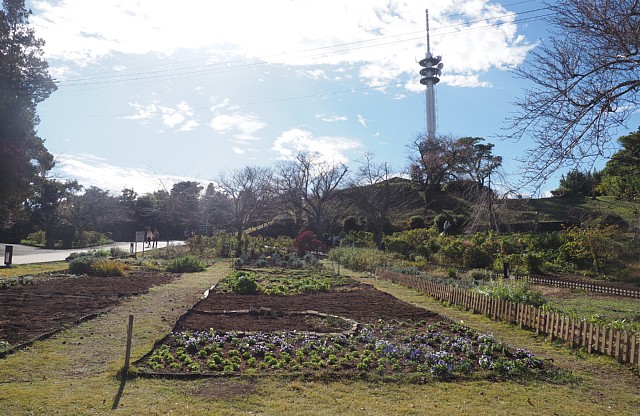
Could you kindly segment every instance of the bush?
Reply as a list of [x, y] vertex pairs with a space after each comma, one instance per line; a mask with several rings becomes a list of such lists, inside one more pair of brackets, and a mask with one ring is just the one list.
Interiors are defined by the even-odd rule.
[[393, 236], [385, 237], [385, 250], [391, 252], [399, 254], [404, 257], [408, 257], [410, 253], [412, 248], [410, 244], [406, 241], [402, 239]]
[[425, 220], [423, 217], [419, 216], [412, 216], [409, 220], [409, 229], [414, 229], [425, 228], [426, 224]]
[[365, 248], [375, 248], [375, 243], [373, 233], [365, 231], [350, 231], [340, 239], [340, 246], [356, 247]]
[[261, 257], [256, 260], [256, 267], [263, 268], [261, 267], [266, 267], [268, 264], [267, 259], [263, 257]]
[[77, 275], [89, 274], [91, 267], [92, 263], [97, 258], [90, 256], [80, 256], [75, 258], [70, 261], [68, 269], [69, 273]]
[[470, 268], [481, 269], [488, 268], [492, 267], [493, 261], [490, 255], [486, 252], [480, 248], [475, 246], [466, 247], [463, 254], [463, 263], [464, 267]]
[[68, 258], [69, 262], [70, 261], [68, 269], [69, 273], [78, 275], [91, 274], [91, 267], [93, 263], [97, 260], [101, 259], [105, 259], [109, 256], [109, 252], [105, 250], [93, 250], [88, 252], [72, 253]]
[[167, 271], [177, 273], [182, 273], [199, 272], [205, 270], [205, 266], [197, 257], [190, 255], [179, 257], [172, 260], [167, 264], [166, 269]]
[[294, 254], [293, 254], [289, 256], [287, 263], [288, 267], [295, 269], [299, 269], [304, 267], [304, 261]]
[[316, 236], [312, 231], [304, 231], [295, 238], [294, 243], [294, 247], [299, 257], [300, 256], [304, 256], [306, 253], [314, 251], [326, 251], [326, 247]]
[[329, 251], [329, 258], [334, 261], [354, 271], [367, 271], [371, 272], [380, 267], [385, 267], [393, 263], [396, 258], [394, 255], [375, 249], [348, 247], [339, 247]]
[[89, 270], [89, 274], [97, 276], [122, 276], [127, 268], [125, 264], [119, 261], [111, 260], [102, 258], [98, 258], [93, 261], [90, 266]]
[[113, 243], [113, 241], [108, 235], [94, 231], [83, 231], [76, 234], [76, 240], [74, 240], [74, 246], [79, 247], [85, 247], [101, 245]]
[[258, 285], [255, 279], [255, 274], [245, 271], [237, 271], [228, 277], [228, 285], [231, 291], [235, 293], [242, 294], [254, 294], [258, 293]]
[[111, 257], [118, 258], [128, 257], [130, 254], [130, 252], [126, 250], [119, 247], [111, 247], [110, 249], [110, 253]]
[[479, 288], [478, 291], [492, 297], [496, 298], [538, 307], [546, 304], [547, 302], [541, 292], [537, 290], [531, 290], [526, 282], [518, 281], [511, 281], [500, 279]]
[[302, 260], [308, 265], [311, 266], [317, 266], [319, 265], [319, 261], [317, 257], [313, 254], [312, 253], [308, 253], [306, 254], [305, 254]]
[[20, 241], [21, 244], [35, 246], [44, 246], [46, 241], [46, 238], [44, 230], [40, 230], [30, 234], [24, 239]]

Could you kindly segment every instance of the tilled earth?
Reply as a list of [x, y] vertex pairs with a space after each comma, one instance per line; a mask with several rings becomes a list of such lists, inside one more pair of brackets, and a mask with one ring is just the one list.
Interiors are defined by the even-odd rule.
[[[207, 298], [200, 301], [176, 323], [176, 330], [206, 331], [212, 328], [219, 331], [276, 331], [289, 330], [322, 332], [315, 321], [302, 319], [290, 312], [304, 312], [310, 310], [351, 319], [363, 324], [374, 323], [379, 319], [388, 320], [408, 320], [432, 322], [443, 321], [440, 315], [402, 301], [367, 284], [354, 283], [346, 290], [297, 294], [283, 296], [258, 294], [254, 295], [244, 295], [212, 292]], [[256, 314], [249, 313], [241, 314], [220, 313], [226, 311], [246, 311], [248, 310], [268, 312]]]
[[167, 283], [176, 278], [178, 274], [154, 271], [131, 271], [126, 276], [112, 277], [53, 275], [32, 284], [21, 284], [0, 289], [0, 341], [5, 341], [13, 345], [17, 345], [34, 340], [88, 317], [111, 309], [118, 303], [120, 298], [139, 295], [147, 292], [150, 287]]

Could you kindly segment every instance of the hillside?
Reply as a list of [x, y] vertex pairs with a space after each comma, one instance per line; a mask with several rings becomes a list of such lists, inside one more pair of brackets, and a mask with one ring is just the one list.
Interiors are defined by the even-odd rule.
[[505, 231], [525, 231], [529, 226], [539, 228], [542, 224], [542, 230], [561, 228], [562, 225], [579, 223], [587, 218], [595, 218], [614, 215], [620, 217], [633, 228], [638, 226], [638, 204], [617, 200], [611, 197], [601, 196], [594, 199], [590, 197], [580, 197], [497, 199], [489, 206], [489, 202], [479, 203], [471, 202], [463, 193], [456, 190], [429, 193], [428, 198], [408, 179], [393, 178], [392, 183], [394, 198], [391, 220], [395, 227], [403, 228], [414, 215], [424, 217], [426, 225], [432, 224], [435, 217], [441, 213], [464, 216], [468, 221], [478, 221], [488, 228], [490, 208], [495, 222]]
[[[531, 199], [523, 198], [510, 199], [506, 198], [489, 201], [474, 202], [463, 192], [450, 185], [443, 191], [430, 193], [426, 196], [410, 179], [394, 178], [382, 184], [343, 188], [336, 194], [334, 222], [340, 227], [346, 222], [354, 222], [364, 227], [369, 213], [363, 212], [364, 207], [381, 202], [382, 198], [387, 198], [389, 205], [388, 214], [391, 226], [385, 227], [385, 233], [408, 228], [412, 217], [422, 217], [427, 228], [432, 225], [437, 215], [444, 213], [453, 217], [464, 218], [466, 231], [470, 232], [489, 229], [490, 225], [504, 232], [553, 231], [561, 230], [567, 225], [578, 224], [588, 218], [597, 218], [607, 216], [615, 221], [621, 218], [633, 229], [638, 228], [638, 206], [631, 203], [604, 196], [593, 199], [589, 197], [567, 197]], [[283, 211], [274, 220], [250, 231], [259, 234], [276, 236], [283, 235], [294, 237], [299, 231], [289, 212]]]

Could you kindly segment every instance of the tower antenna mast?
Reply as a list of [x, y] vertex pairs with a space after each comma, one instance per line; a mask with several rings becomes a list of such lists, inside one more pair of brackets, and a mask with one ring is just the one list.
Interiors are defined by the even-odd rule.
[[418, 63], [422, 68], [420, 71], [421, 78], [420, 83], [426, 86], [425, 94], [425, 98], [427, 137], [430, 139], [435, 139], [436, 133], [436, 119], [435, 96], [434, 85], [438, 83], [443, 65], [441, 62], [442, 56], [433, 56], [430, 49], [429, 20], [428, 9], [426, 9], [426, 44], [427, 50], [424, 58]]

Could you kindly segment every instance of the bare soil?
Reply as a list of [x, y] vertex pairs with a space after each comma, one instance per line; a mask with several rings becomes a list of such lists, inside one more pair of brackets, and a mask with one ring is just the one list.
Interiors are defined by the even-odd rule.
[[[440, 315], [402, 301], [367, 284], [355, 283], [346, 290], [298, 294], [284, 296], [259, 294], [253, 295], [244, 295], [212, 292], [207, 298], [200, 301], [178, 321], [175, 330], [183, 330], [206, 331], [212, 328], [219, 331], [260, 331], [264, 332], [288, 330], [324, 332], [316, 320], [303, 319], [299, 316], [292, 315], [291, 312], [304, 312], [310, 310], [351, 319], [363, 324], [374, 323], [379, 319], [390, 320], [423, 320], [429, 323], [434, 323], [445, 319]], [[233, 311], [262, 310], [271, 309], [267, 314], [224, 314], [219, 312]]]
[[146, 293], [150, 287], [167, 283], [176, 278], [178, 274], [154, 271], [141, 271], [130, 271], [126, 276], [111, 277], [52, 275], [44, 279], [37, 279], [35, 284], [21, 284], [0, 289], [0, 341], [5, 341], [13, 345], [18, 345], [38, 339], [66, 326], [111, 309], [124, 297], [134, 296]]

